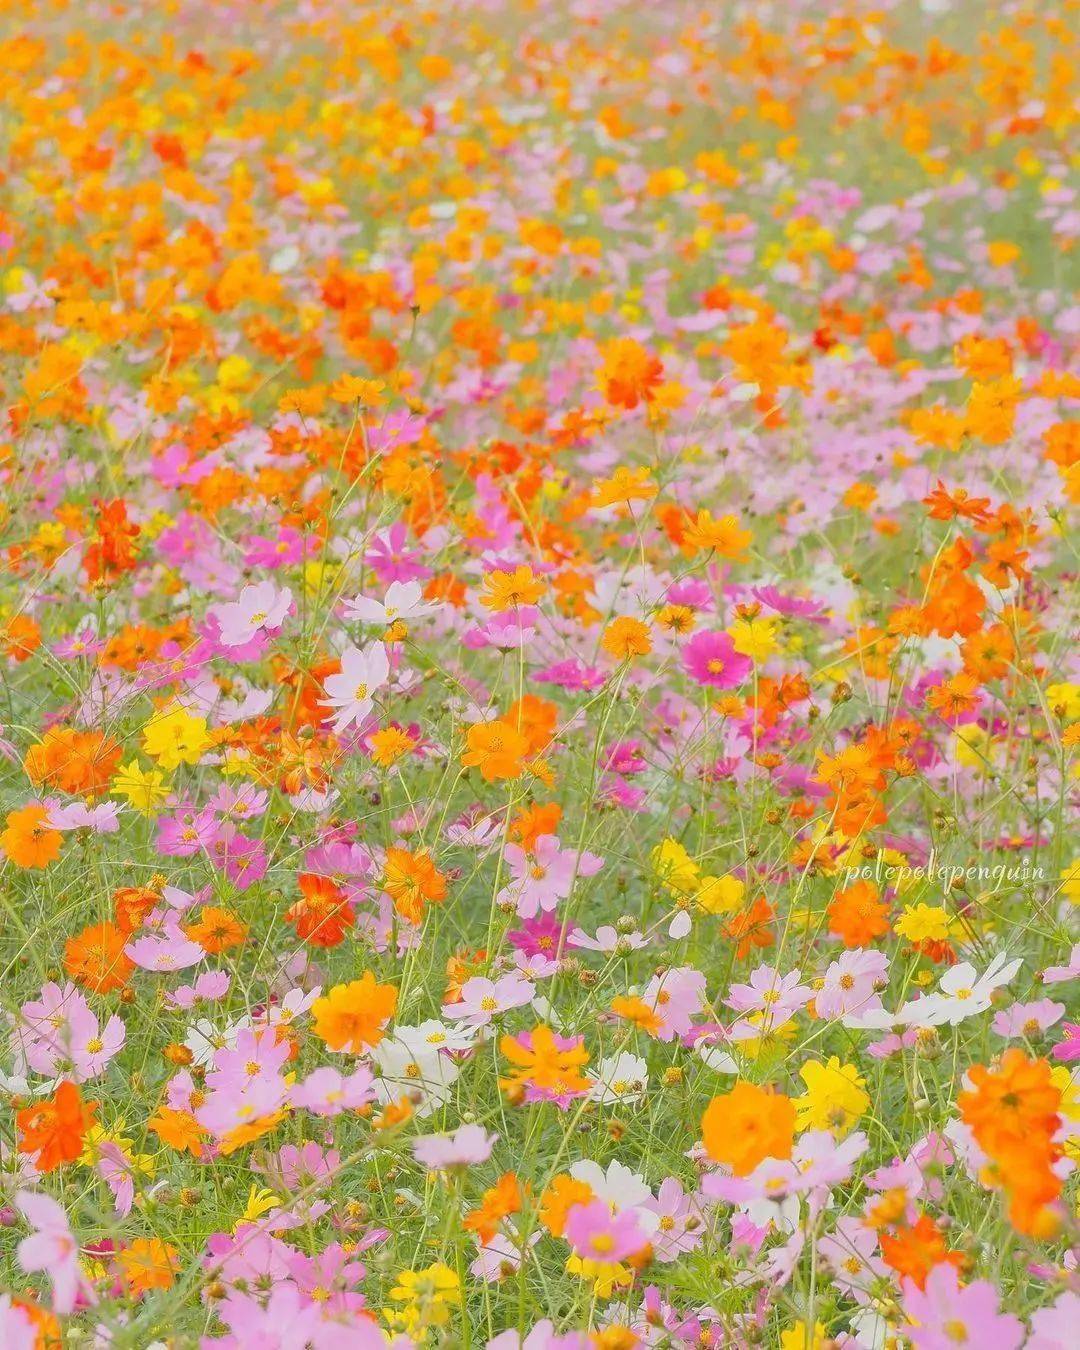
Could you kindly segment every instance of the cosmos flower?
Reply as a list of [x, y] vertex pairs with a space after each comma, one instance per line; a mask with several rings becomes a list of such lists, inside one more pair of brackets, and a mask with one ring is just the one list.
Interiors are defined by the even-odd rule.
[[333, 723], [335, 731], [339, 733], [354, 724], [362, 723], [374, 706], [373, 695], [384, 686], [389, 676], [390, 667], [385, 648], [382, 643], [374, 643], [363, 649], [350, 645], [341, 656], [341, 673], [328, 676], [324, 682], [325, 704], [334, 709]]

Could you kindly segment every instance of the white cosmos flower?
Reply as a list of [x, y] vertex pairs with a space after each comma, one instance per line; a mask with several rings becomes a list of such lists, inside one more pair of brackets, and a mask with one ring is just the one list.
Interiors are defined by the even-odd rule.
[[396, 1036], [384, 1040], [374, 1049], [373, 1056], [378, 1076], [374, 1086], [377, 1097], [386, 1106], [406, 1096], [413, 1100], [416, 1118], [424, 1118], [449, 1100], [453, 1085], [459, 1075], [459, 1070], [450, 1057], [436, 1049], [424, 1051], [406, 1044]]
[[592, 1098], [600, 1103], [631, 1102], [638, 1100], [644, 1095], [648, 1085], [648, 1068], [645, 1060], [627, 1051], [622, 1051], [616, 1055], [606, 1057], [599, 1065], [596, 1073], [589, 1075], [595, 1085], [591, 1093]]
[[948, 970], [939, 982], [938, 1006], [938, 1024], [956, 1025], [964, 1020], [989, 1008], [995, 991], [1012, 980], [1022, 965], [1020, 957], [1008, 962], [1004, 953], [997, 953], [981, 977], [969, 962], [960, 963]]

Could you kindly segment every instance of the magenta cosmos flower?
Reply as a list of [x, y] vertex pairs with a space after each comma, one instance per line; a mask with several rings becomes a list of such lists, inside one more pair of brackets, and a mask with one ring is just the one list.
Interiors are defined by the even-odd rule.
[[724, 632], [701, 632], [692, 637], [683, 649], [682, 662], [685, 670], [697, 683], [717, 688], [732, 688], [740, 684], [749, 672], [752, 663], [749, 658], [738, 653], [730, 637]]

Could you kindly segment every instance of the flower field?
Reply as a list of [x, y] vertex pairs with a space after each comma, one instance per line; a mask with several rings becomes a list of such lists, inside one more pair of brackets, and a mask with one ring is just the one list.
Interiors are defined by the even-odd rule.
[[337, 1350], [419, 1346], [505, 1349], [1070, 1350], [1080, 1327], [1080, 929], [1078, 556], [1080, 344], [1076, 0], [403, 0], [165, 0], [160, 4], [6, 0], [0, 27], [0, 1350]]

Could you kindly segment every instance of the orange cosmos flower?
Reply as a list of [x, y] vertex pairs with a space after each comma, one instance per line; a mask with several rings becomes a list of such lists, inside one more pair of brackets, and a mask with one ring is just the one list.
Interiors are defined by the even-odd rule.
[[189, 1113], [162, 1105], [155, 1114], [147, 1123], [149, 1128], [167, 1145], [180, 1152], [189, 1152], [196, 1158], [202, 1157], [204, 1150], [203, 1141], [209, 1132]]
[[519, 606], [535, 604], [545, 592], [546, 583], [535, 576], [530, 567], [522, 564], [511, 572], [498, 570], [487, 573], [484, 578], [484, 589], [479, 601], [490, 611], [499, 612]]
[[8, 813], [6, 820], [7, 827], [0, 836], [0, 844], [7, 858], [16, 866], [23, 869], [44, 869], [60, 855], [63, 836], [48, 823], [48, 812], [44, 806], [32, 805]]
[[487, 1244], [493, 1239], [503, 1219], [521, 1210], [523, 1198], [521, 1186], [515, 1173], [511, 1171], [504, 1174], [495, 1185], [484, 1192], [479, 1206], [465, 1215], [464, 1226], [466, 1230], [477, 1234], [481, 1244]]
[[463, 767], [477, 767], [486, 782], [518, 778], [523, 770], [522, 760], [528, 751], [528, 742], [508, 720], [495, 719], [491, 721], [472, 724], [467, 733], [467, 748], [460, 757]]
[[620, 465], [610, 479], [594, 479], [591, 506], [600, 508], [617, 504], [626, 504], [635, 500], [650, 500], [657, 495], [659, 488], [652, 478], [650, 470], [646, 467], [632, 468]]
[[119, 888], [113, 894], [114, 913], [117, 925], [122, 932], [130, 935], [138, 929], [160, 900], [160, 894], [154, 887], [138, 887]]
[[707, 1108], [702, 1121], [704, 1146], [710, 1158], [731, 1167], [736, 1176], [747, 1176], [766, 1158], [789, 1159], [792, 1151], [795, 1127], [795, 1108], [789, 1097], [740, 1081], [730, 1092], [714, 1097]]
[[682, 536], [682, 546], [689, 551], [711, 551], [724, 558], [736, 558], [742, 555], [752, 540], [751, 532], [742, 528], [737, 516], [727, 515], [715, 520], [707, 510], [699, 510], [694, 521], [686, 526]]
[[736, 916], [724, 928], [724, 935], [736, 941], [736, 958], [742, 960], [754, 949], [771, 947], [775, 941], [770, 925], [775, 916], [775, 909], [760, 895], [748, 910]]
[[41, 633], [39, 625], [30, 615], [16, 614], [0, 630], [0, 644], [4, 653], [20, 664], [26, 661], [41, 644]]
[[1053, 1134], [1059, 1126], [1060, 1090], [1052, 1081], [1050, 1064], [1044, 1059], [1030, 1059], [1019, 1047], [1005, 1051], [997, 1068], [975, 1064], [968, 1073], [972, 1088], [959, 1094], [957, 1102], [962, 1117], [983, 1149], [991, 1154], [1010, 1142], [1022, 1142], [1039, 1133]]
[[388, 768], [416, 747], [417, 741], [403, 729], [396, 725], [390, 725], [371, 734], [368, 742], [372, 761], [381, 768]]
[[849, 887], [837, 892], [827, 908], [830, 932], [840, 937], [847, 949], [869, 946], [875, 938], [885, 935], [889, 930], [888, 918], [889, 906], [880, 901], [878, 888], [871, 880], [859, 880]]
[[610, 405], [632, 410], [642, 401], [649, 402], [654, 398], [658, 387], [662, 383], [664, 371], [662, 363], [635, 340], [627, 337], [620, 337], [607, 342], [603, 349], [604, 364], [598, 372], [599, 386], [606, 400]]
[[198, 943], [209, 953], [216, 954], [243, 943], [249, 928], [229, 910], [215, 906], [204, 906], [198, 919], [185, 926], [185, 931], [192, 940]]
[[438, 871], [428, 851], [420, 850], [414, 853], [398, 847], [390, 847], [386, 852], [382, 882], [383, 889], [390, 895], [398, 912], [411, 924], [419, 924], [426, 904], [439, 904], [446, 898], [447, 882], [445, 875]]
[[958, 718], [961, 714], [974, 710], [978, 705], [978, 679], [972, 674], [964, 670], [931, 689], [926, 696], [927, 705], [942, 717], [948, 720]]
[[511, 1090], [529, 1085], [557, 1094], [587, 1091], [592, 1083], [579, 1072], [589, 1061], [590, 1056], [582, 1044], [575, 1043], [566, 1048], [559, 1047], [551, 1027], [541, 1024], [536, 1027], [528, 1037], [503, 1036], [500, 1041], [500, 1051], [515, 1067], [507, 1077], [499, 1080], [500, 1087]]
[[53, 1171], [64, 1163], [74, 1161], [80, 1157], [86, 1132], [93, 1123], [98, 1103], [84, 1102], [76, 1083], [66, 1080], [59, 1084], [52, 1098], [46, 1099], [17, 1112], [16, 1122], [20, 1135], [17, 1151], [33, 1156], [37, 1169], [43, 1173]]
[[84, 732], [61, 727], [49, 729], [40, 742], [29, 748], [24, 763], [25, 770], [34, 786], [48, 785], [74, 795], [95, 796], [105, 791], [122, 756], [122, 747], [98, 731]]
[[1022, 394], [1022, 385], [1016, 377], [1010, 375], [984, 383], [976, 382], [973, 386], [967, 404], [965, 419], [965, 429], [969, 435], [989, 445], [1001, 445], [1008, 441], [1013, 433], [1017, 404]]
[[532, 851], [538, 838], [543, 835], [556, 833], [562, 814], [562, 808], [556, 803], [532, 803], [510, 822], [509, 835], [527, 851]]
[[588, 1184], [564, 1172], [554, 1177], [551, 1183], [542, 1193], [537, 1216], [554, 1237], [562, 1236], [570, 1209], [576, 1204], [585, 1204], [594, 1198], [594, 1192]]
[[508, 707], [505, 719], [526, 740], [526, 754], [531, 755], [539, 754], [549, 746], [553, 738], [558, 718], [558, 709], [555, 704], [534, 694], [526, 694]]
[[374, 1048], [384, 1037], [386, 1024], [396, 1011], [398, 992], [396, 986], [379, 984], [369, 969], [356, 981], [333, 987], [328, 994], [316, 1000], [312, 1007], [315, 1032], [331, 1050], [342, 1050], [357, 1054], [367, 1048]]
[[128, 1292], [136, 1297], [154, 1289], [167, 1289], [172, 1286], [178, 1268], [177, 1248], [156, 1238], [138, 1238], [117, 1255], [116, 1262]]
[[76, 983], [96, 993], [105, 993], [124, 987], [135, 965], [123, 950], [129, 937], [119, 926], [108, 922], [88, 926], [65, 944], [64, 965], [67, 972]]
[[83, 561], [83, 568], [90, 584], [113, 581], [135, 568], [137, 556], [134, 542], [141, 534], [140, 528], [128, 519], [126, 502], [121, 498], [110, 502], [98, 501], [97, 538], [89, 547]]
[[446, 968], [447, 985], [443, 998], [444, 1005], [460, 1002], [462, 985], [470, 978], [482, 973], [487, 963], [487, 954], [485, 949], [479, 949], [471, 953], [467, 950], [457, 953], [447, 959]]
[[647, 655], [653, 648], [647, 624], [630, 616], [619, 616], [607, 626], [601, 639], [601, 648], [619, 661], [630, 660], [637, 656]]
[[616, 996], [611, 1002], [611, 1011], [617, 1016], [628, 1021], [650, 1035], [655, 1035], [662, 1025], [661, 1020], [656, 1011], [641, 999], [633, 996]]

